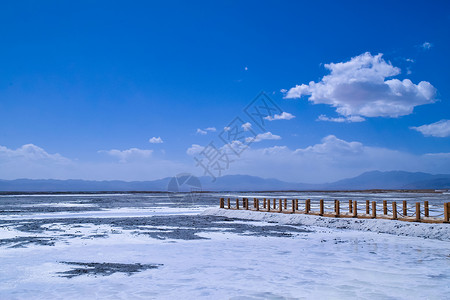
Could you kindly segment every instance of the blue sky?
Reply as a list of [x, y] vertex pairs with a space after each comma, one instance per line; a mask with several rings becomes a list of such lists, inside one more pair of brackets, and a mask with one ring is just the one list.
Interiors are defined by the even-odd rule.
[[[226, 1], [220, 2], [126, 1], [17, 1], [1, 4], [0, 21], [0, 178], [60, 178], [148, 180], [189, 172], [202, 176], [205, 170], [194, 160], [204, 159], [205, 148], [212, 140], [219, 151], [229, 159], [225, 168], [215, 175], [246, 174], [297, 182], [320, 182], [336, 180], [370, 170], [399, 170], [450, 173], [450, 90], [447, 73], [450, 68], [450, 5], [443, 1], [372, 2], [362, 1], [314, 1]], [[236, 116], [249, 123], [252, 129], [244, 132], [262, 134], [237, 156], [219, 138], [222, 131]], [[267, 121], [263, 131], [247, 118], [243, 110], [263, 90], [285, 114], [279, 120]]]

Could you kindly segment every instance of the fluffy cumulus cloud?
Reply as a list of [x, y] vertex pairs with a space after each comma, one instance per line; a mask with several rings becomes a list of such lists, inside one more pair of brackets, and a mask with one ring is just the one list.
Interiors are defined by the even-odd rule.
[[308, 96], [309, 101], [315, 104], [326, 104], [336, 108], [336, 112], [346, 119], [332, 118], [326, 120], [328, 121], [344, 122], [361, 121], [363, 117], [397, 117], [407, 115], [413, 112], [414, 107], [435, 102], [436, 89], [427, 81], [422, 81], [417, 84], [408, 79], [400, 80], [392, 77], [400, 74], [400, 69], [383, 59], [382, 54], [372, 55], [368, 52], [352, 58], [346, 62], [325, 64], [325, 68], [329, 70], [330, 74], [325, 76], [318, 82], [298, 85], [288, 90], [285, 94], [285, 98], [292, 99]]
[[118, 150], [114, 149], [110, 150], [101, 150], [97, 152], [102, 153], [104, 153], [108, 155], [119, 159], [119, 162], [124, 163], [134, 160], [144, 159], [147, 158], [151, 157], [153, 150], [147, 150], [135, 148], [129, 148], [131, 149], [123, 150]]
[[247, 122], [241, 125], [241, 127], [242, 127], [244, 131], [249, 131], [252, 127], [251, 123]]
[[409, 127], [412, 129], [422, 133], [424, 136], [443, 137], [449, 137], [450, 135], [450, 120], [441, 120], [439, 121], [431, 124], [419, 126], [417, 127]]
[[153, 137], [149, 139], [149, 142], [153, 144], [156, 144], [163, 143], [163, 139], [162, 141], [161, 137]]
[[268, 116], [264, 118], [268, 120], [270, 121], [279, 120], [290, 120], [294, 118], [295, 118], [295, 116], [287, 112], [283, 112], [280, 114], [276, 114], [272, 117], [273, 116]]

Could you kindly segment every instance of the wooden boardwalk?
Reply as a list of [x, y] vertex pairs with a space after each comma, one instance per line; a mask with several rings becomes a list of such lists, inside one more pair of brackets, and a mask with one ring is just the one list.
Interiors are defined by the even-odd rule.
[[362, 203], [350, 199], [341, 210], [341, 204], [339, 200], [330, 201], [320, 200], [316, 203], [312, 203], [310, 199], [303, 200], [293, 199], [274, 199], [264, 198], [262, 199], [254, 198], [250, 206], [250, 198], [237, 198], [233, 201], [229, 198], [220, 198], [220, 208], [226, 209], [245, 210], [290, 214], [304, 214], [338, 218], [384, 219], [414, 222], [433, 223], [450, 223], [450, 202], [443, 204], [443, 211], [434, 206], [430, 209], [429, 201], [420, 202], [416, 202], [414, 206], [408, 207], [408, 201], [403, 201], [400, 208], [395, 201], [389, 203], [385, 200], [380, 203], [368, 200]]

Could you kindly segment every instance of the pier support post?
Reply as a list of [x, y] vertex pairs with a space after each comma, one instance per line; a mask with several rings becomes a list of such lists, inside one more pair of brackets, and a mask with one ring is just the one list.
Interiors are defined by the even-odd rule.
[[420, 202], [416, 202], [416, 212], [415, 221], [420, 221]]
[[271, 198], [267, 199], [267, 211], [270, 212], [271, 204], [270, 199]]
[[236, 209], [239, 209], [239, 200], [240, 199], [236, 198]]
[[446, 203], [444, 203], [444, 222], [450, 222], [450, 202]]
[[258, 198], [254, 198], [256, 199], [256, 211], [259, 211], [259, 199]]
[[395, 201], [393, 202], [392, 203], [393, 216], [392, 219], [395, 220], [397, 219], [397, 203]]
[[298, 211], [299, 210], [298, 205], [298, 199], [295, 199], [295, 210]]
[[320, 199], [320, 206], [319, 215], [322, 216], [324, 215], [324, 200], [322, 199]]
[[429, 205], [428, 201], [424, 201], [424, 213], [425, 217], [429, 217]]
[[372, 201], [372, 218], [376, 218], [376, 201]]
[[387, 215], [387, 201], [385, 200], [383, 200], [383, 215]]
[[352, 214], [353, 212], [352, 204], [353, 204], [352, 200], [349, 200], [349, 214]]
[[305, 202], [305, 213], [308, 214], [309, 214], [310, 210], [310, 199], [307, 199]]
[[370, 213], [370, 201], [368, 200], [366, 200], [366, 215], [369, 215]]
[[282, 199], [279, 199], [279, 206], [278, 210], [281, 214], [282, 210]]
[[287, 210], [287, 200], [285, 197], [284, 202], [284, 209]]
[[292, 213], [295, 213], [295, 201], [293, 198], [292, 203]]
[[353, 217], [357, 217], [357, 201], [355, 201], [357, 200], [353, 201]]
[[224, 208], [224, 198], [220, 198], [220, 208]]
[[266, 198], [264, 198], [263, 201], [263, 208], [266, 209]]
[[227, 208], [230, 209], [231, 209], [231, 205], [230, 198], [228, 198], [227, 201]]
[[274, 197], [273, 202], [273, 209], [276, 210], [276, 200]]
[[339, 200], [335, 200], [335, 216], [338, 217], [340, 216], [340, 202]]
[[406, 218], [407, 214], [407, 201], [403, 200], [403, 214]]

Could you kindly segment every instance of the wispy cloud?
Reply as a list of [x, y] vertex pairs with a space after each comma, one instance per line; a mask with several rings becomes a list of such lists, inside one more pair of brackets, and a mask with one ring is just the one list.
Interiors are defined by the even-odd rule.
[[207, 127], [209, 128], [202, 129], [198, 128], [196, 132], [197, 134], [204, 135], [208, 134], [208, 132], [216, 132], [216, 128], [214, 127]]
[[450, 120], [441, 120], [439, 121], [431, 124], [419, 126], [417, 127], [410, 127], [410, 129], [412, 129], [422, 133], [424, 136], [443, 137], [449, 137], [450, 135]]
[[143, 159], [151, 157], [153, 150], [147, 150], [136, 148], [129, 148], [131, 149], [123, 150], [118, 150], [114, 149], [110, 150], [101, 150], [97, 152], [102, 153], [103, 153], [113, 157], [118, 158], [120, 163], [126, 163], [132, 160], [141, 159]]
[[245, 130], [243, 131], [248, 131], [252, 128], [252, 124], [248, 122], [245, 123], [240, 126]]
[[359, 116], [355, 116], [339, 117], [331, 118], [326, 116], [322, 114], [317, 118], [317, 121], [326, 121], [331, 122], [344, 123], [361, 122], [365, 121], [365, 119]]
[[149, 139], [149, 142], [153, 144], [156, 144], [163, 143], [163, 139], [162, 141], [161, 137], [153, 137]]
[[250, 137], [246, 138], [246, 142], [259, 142], [265, 140], [280, 140], [281, 138], [281, 136], [272, 134], [271, 132], [268, 132], [264, 133], [256, 135], [256, 137]]
[[325, 64], [325, 68], [329, 70], [330, 74], [325, 76], [318, 82], [312, 82], [295, 86], [285, 93], [285, 98], [292, 99], [308, 96], [311, 103], [318, 104], [326, 104], [336, 108], [336, 112], [345, 118], [364, 117], [397, 117], [412, 114], [414, 107], [435, 102], [436, 89], [427, 81], [421, 81], [416, 85], [410, 80], [386, 79], [400, 74], [400, 69], [383, 59], [381, 53], [374, 56], [367, 52], [345, 62]]
[[432, 48], [434, 46], [429, 42], [424, 42], [421, 46], [424, 50], [428, 50]]
[[290, 120], [296, 117], [290, 113], [286, 112], [282, 112], [281, 114], [276, 114], [272, 117], [273, 116], [268, 116], [264, 118], [270, 121], [279, 120]]

